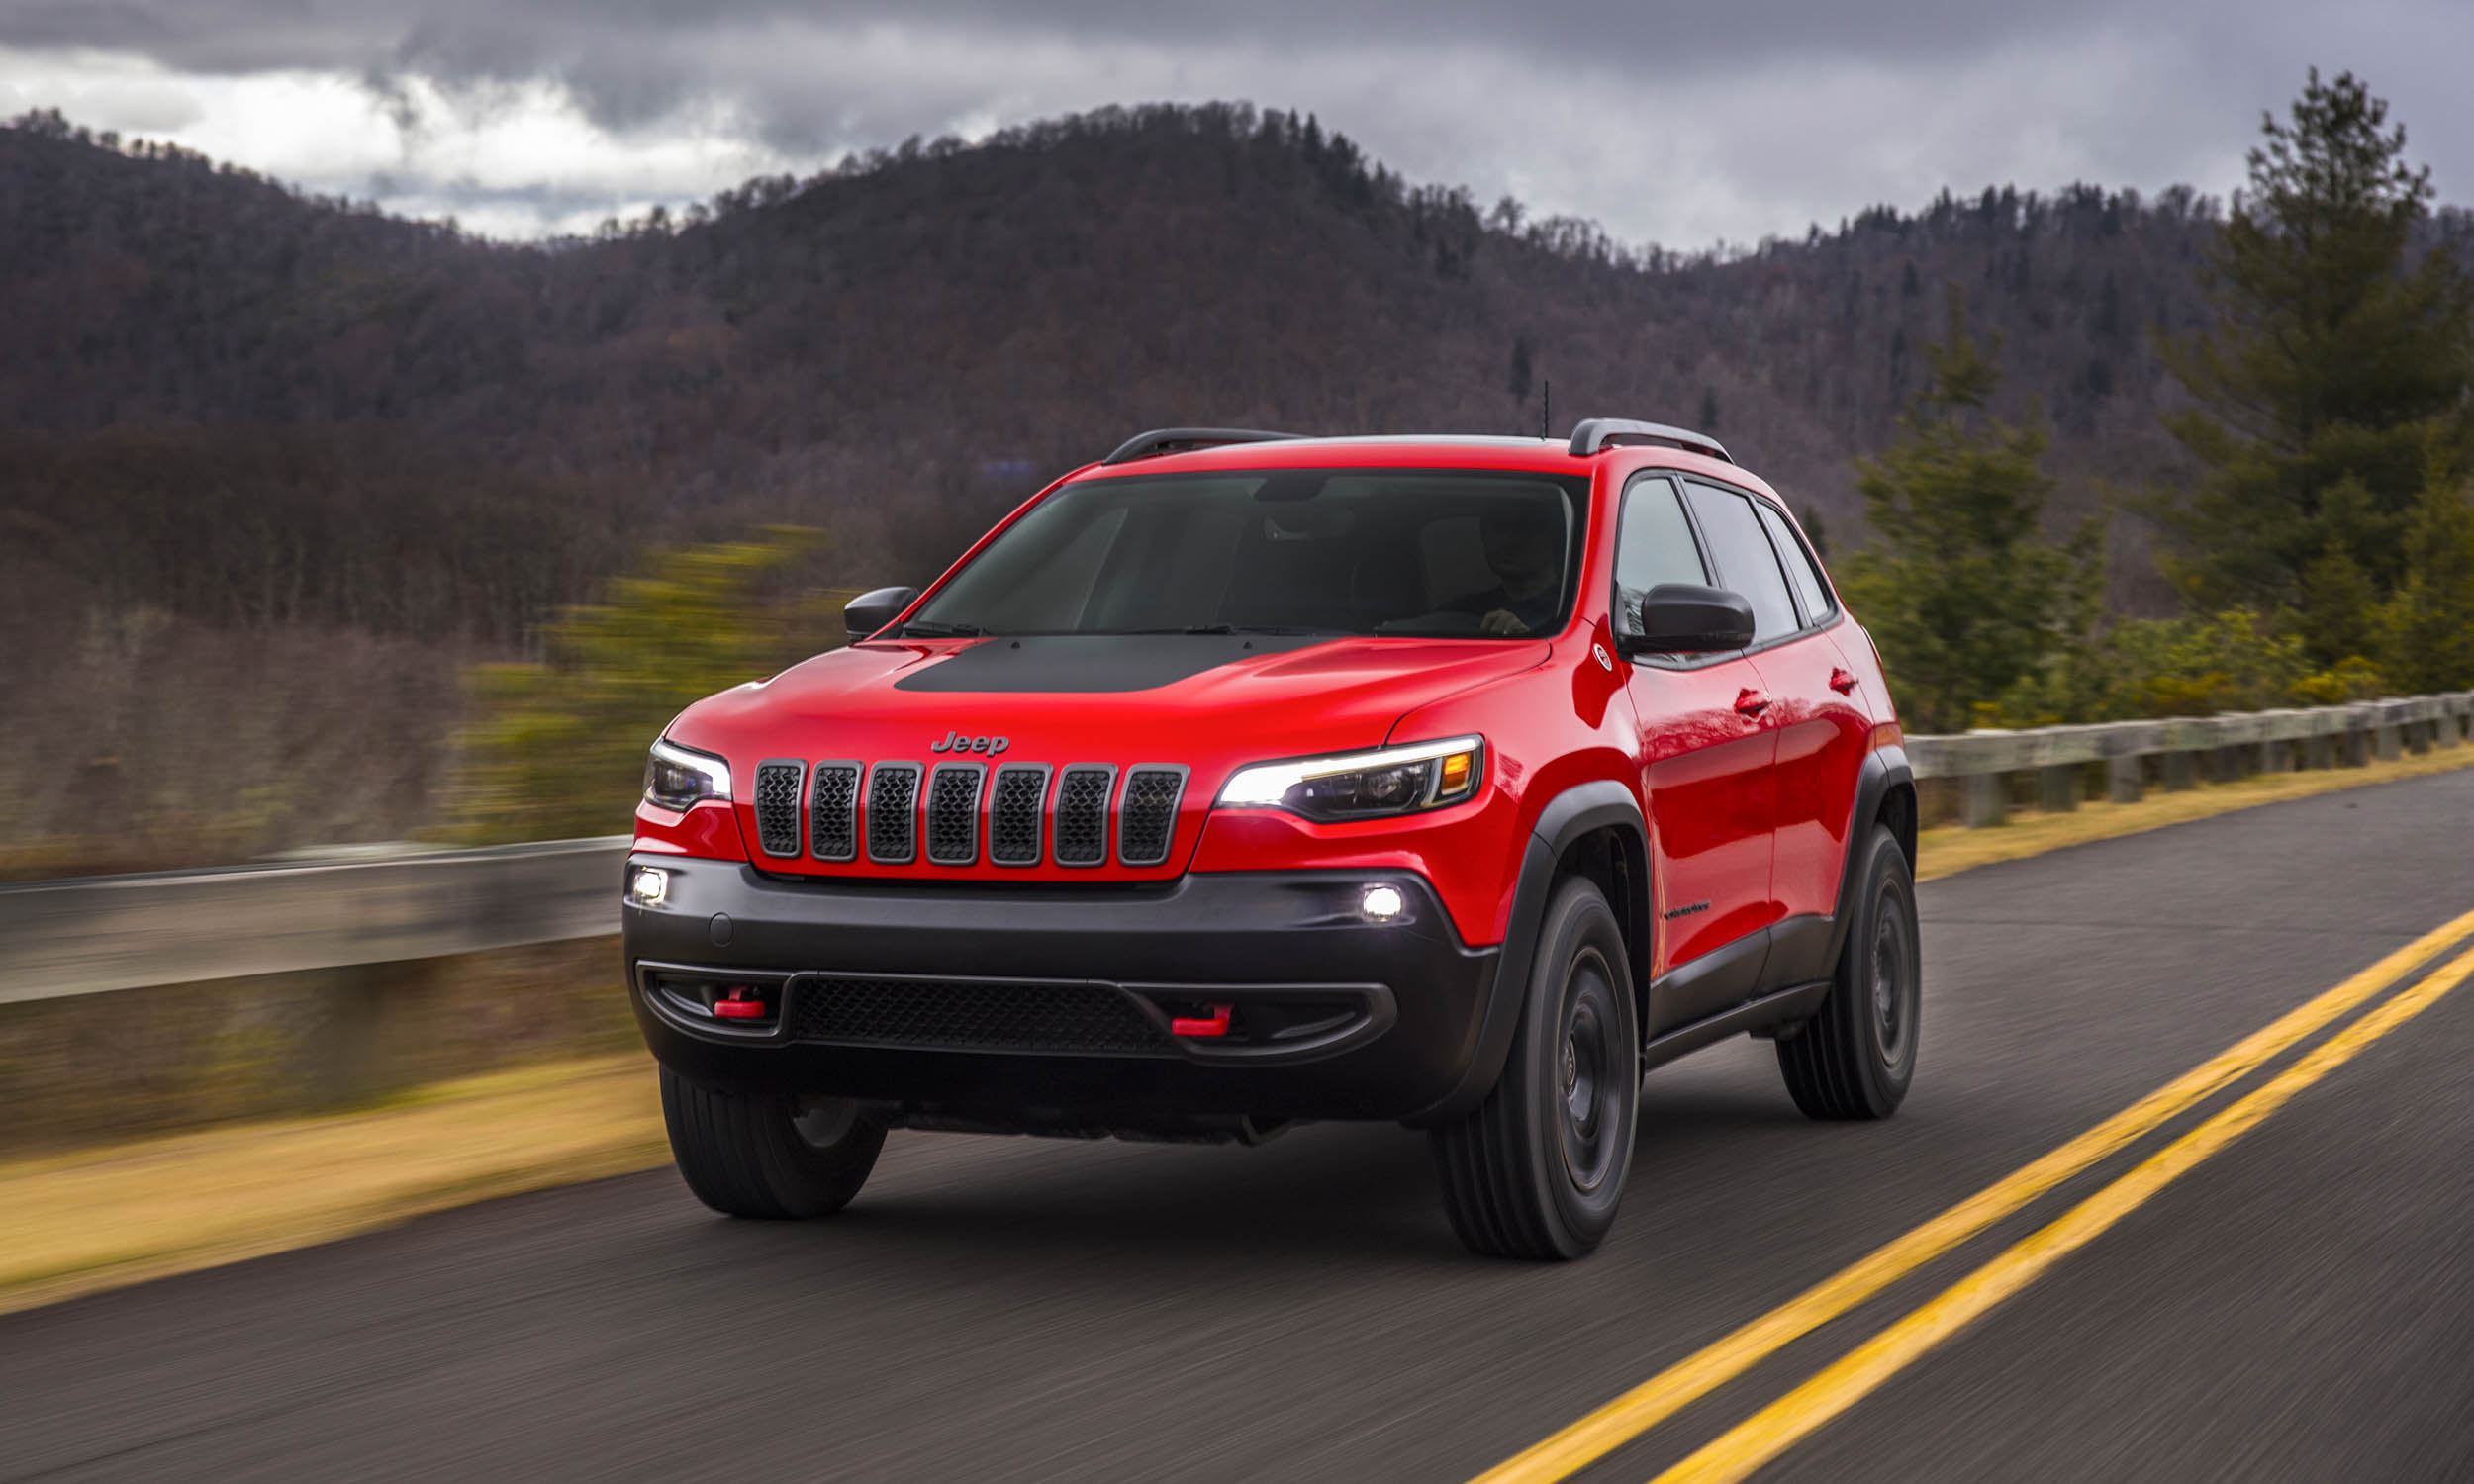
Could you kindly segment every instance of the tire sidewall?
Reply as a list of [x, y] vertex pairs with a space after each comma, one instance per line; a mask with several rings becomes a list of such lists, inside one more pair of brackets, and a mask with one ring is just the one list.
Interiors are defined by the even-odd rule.
[[[1920, 936], [1914, 884], [1903, 851], [1886, 831], [1875, 832], [1859, 898], [1862, 908], [1846, 944], [1834, 992], [1847, 995], [1848, 1032], [1857, 1040], [1856, 1063], [1864, 1081], [1868, 1101], [1882, 1112], [1897, 1107], [1911, 1085], [1918, 1060], [1921, 1028], [1921, 965]], [[1904, 971], [1897, 991], [1905, 1029], [1899, 1056], [1894, 1061], [1884, 1056], [1875, 1033], [1871, 955], [1886, 914], [1892, 914]]]
[[[1634, 1147], [1640, 1080], [1640, 1042], [1629, 964], [1616, 918], [1600, 892], [1586, 880], [1568, 881], [1553, 900], [1532, 971], [1515, 1057], [1513, 1093], [1518, 1099], [1528, 1167], [1543, 1208], [1555, 1213], [1555, 1245], [1567, 1255], [1577, 1255], [1595, 1247], [1611, 1226], [1619, 1206]], [[1568, 1174], [1562, 1139], [1564, 1023], [1575, 991], [1573, 969], [1592, 952], [1601, 962], [1614, 989], [1603, 1030], [1610, 1039], [1616, 1070], [1600, 1086], [1612, 1144], [1606, 1172], [1594, 1191], [1582, 1191]]]

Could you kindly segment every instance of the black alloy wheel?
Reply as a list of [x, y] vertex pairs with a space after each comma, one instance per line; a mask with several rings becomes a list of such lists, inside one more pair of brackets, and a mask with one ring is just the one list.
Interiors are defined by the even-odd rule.
[[1782, 1076], [1799, 1109], [1816, 1119], [1876, 1119], [1894, 1112], [1911, 1086], [1917, 1060], [1921, 1002], [1920, 948], [1914, 886], [1906, 856], [1888, 830], [1876, 826], [1858, 857], [1853, 912], [1828, 997], [1814, 1016], [1775, 1044]]
[[1561, 883], [1544, 916], [1521, 1018], [1499, 1082], [1474, 1113], [1432, 1135], [1432, 1148], [1448, 1214], [1465, 1245], [1481, 1254], [1539, 1259], [1570, 1259], [1593, 1251], [1612, 1225], [1633, 1154], [1641, 1074], [1640, 1041], [1630, 967], [1616, 918], [1594, 883], [1573, 878]]

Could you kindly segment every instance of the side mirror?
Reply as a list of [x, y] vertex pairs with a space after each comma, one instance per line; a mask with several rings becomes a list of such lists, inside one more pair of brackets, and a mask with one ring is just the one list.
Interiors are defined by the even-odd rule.
[[918, 598], [918, 589], [910, 587], [886, 587], [866, 593], [848, 603], [844, 609], [847, 632], [854, 639], [864, 638], [879, 631], [896, 618]]
[[1735, 592], [1701, 585], [1673, 583], [1655, 586], [1642, 595], [1625, 592], [1617, 615], [1617, 647], [1623, 654], [1703, 654], [1743, 649], [1753, 641], [1756, 621], [1749, 602]]

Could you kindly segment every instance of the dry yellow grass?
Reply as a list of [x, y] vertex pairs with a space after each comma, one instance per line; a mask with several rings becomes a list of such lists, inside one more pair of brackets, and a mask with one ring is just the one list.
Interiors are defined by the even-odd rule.
[[[667, 1156], [649, 1060], [633, 1055], [573, 1062], [436, 1084], [380, 1107], [350, 1115], [238, 1125], [0, 1166], [0, 1312], [343, 1237], [473, 1201], [657, 1166]], [[2066, 814], [2019, 816], [2000, 828], [1927, 830], [1920, 843], [1922, 879], [2277, 801], [2474, 766], [2474, 746], [2460, 746], [2363, 768], [2265, 776], [2121, 805], [2098, 802]]]
[[0, 1312], [330, 1240], [469, 1202], [655, 1166], [667, 1158], [651, 1062], [637, 1054], [573, 1062], [436, 1084], [393, 1103], [350, 1115], [238, 1125], [5, 1165], [0, 1173]]
[[2268, 774], [2174, 793], [2153, 792], [2137, 803], [2087, 802], [2071, 813], [2016, 813], [2004, 825], [1980, 830], [1951, 825], [1925, 831], [1919, 839], [1919, 880], [1933, 880], [1983, 865], [2029, 857], [2069, 846], [2135, 834], [2249, 807], [2474, 766], [2474, 745], [2461, 744], [2363, 767]]

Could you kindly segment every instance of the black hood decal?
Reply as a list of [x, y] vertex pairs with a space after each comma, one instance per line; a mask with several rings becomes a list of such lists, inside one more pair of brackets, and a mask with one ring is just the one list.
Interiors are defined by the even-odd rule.
[[1340, 637], [1327, 634], [1181, 634], [1125, 635], [1096, 634], [997, 637], [973, 645], [939, 662], [913, 668], [894, 684], [896, 689], [912, 692], [1009, 694], [1048, 693], [1120, 693], [1158, 689], [1239, 660], [1301, 649]]

